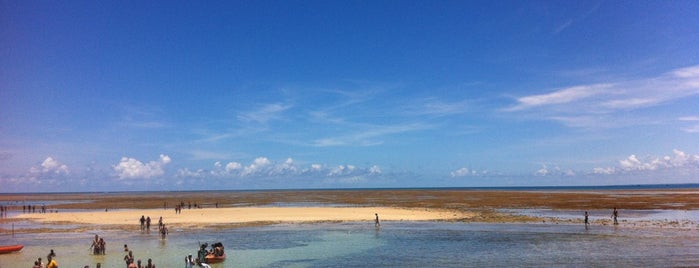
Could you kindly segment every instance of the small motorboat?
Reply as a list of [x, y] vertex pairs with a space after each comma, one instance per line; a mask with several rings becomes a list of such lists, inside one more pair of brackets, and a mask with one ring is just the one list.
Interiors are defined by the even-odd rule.
[[23, 245], [2, 245], [4, 246], [0, 246], [0, 254], [12, 253], [15, 252], [20, 251], [23, 247]]
[[220, 256], [216, 256], [213, 254], [209, 254], [205, 257], [206, 263], [219, 263], [224, 261], [226, 257], [226, 256], [225, 252], [224, 254]]

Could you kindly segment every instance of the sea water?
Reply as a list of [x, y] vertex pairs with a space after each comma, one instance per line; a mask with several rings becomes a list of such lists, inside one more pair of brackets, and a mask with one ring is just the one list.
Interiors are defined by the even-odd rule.
[[[195, 256], [200, 243], [224, 242], [227, 255], [226, 261], [211, 266], [215, 268], [228, 267], [435, 267], [586, 266], [631, 266], [648, 267], [693, 266], [699, 265], [699, 231], [655, 228], [631, 228], [593, 225], [586, 229], [583, 225], [541, 224], [485, 224], [422, 222], [384, 222], [378, 230], [370, 223], [288, 224], [215, 230], [172, 230], [167, 238], [161, 239], [155, 231], [148, 233], [109, 230], [84, 233], [20, 234], [2, 236], [2, 244], [17, 243], [26, 245], [22, 252], [0, 255], [0, 268], [31, 267], [36, 258], [41, 257], [45, 261], [49, 250], [54, 249], [60, 267], [94, 267], [99, 262], [104, 267], [125, 267], [123, 245], [127, 245], [144, 264], [149, 257], [159, 267], [184, 267], [184, 257], [190, 254]], [[107, 242], [107, 255], [90, 255], [89, 247], [95, 233], [103, 236]]]

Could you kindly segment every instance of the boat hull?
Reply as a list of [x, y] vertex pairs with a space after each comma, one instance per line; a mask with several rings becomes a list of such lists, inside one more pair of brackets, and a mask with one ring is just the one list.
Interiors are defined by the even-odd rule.
[[224, 254], [221, 256], [208, 255], [204, 258], [206, 259], [206, 263], [219, 263], [224, 261], [226, 257], [226, 254]]
[[9, 245], [5, 246], [0, 246], [0, 254], [4, 254], [9, 253], [20, 251], [23, 247], [23, 245]]

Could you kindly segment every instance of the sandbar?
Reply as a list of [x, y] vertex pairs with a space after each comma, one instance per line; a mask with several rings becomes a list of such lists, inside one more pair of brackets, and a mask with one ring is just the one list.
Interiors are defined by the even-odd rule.
[[374, 223], [375, 213], [379, 214], [380, 221], [441, 221], [462, 219], [471, 217], [475, 214], [462, 211], [441, 209], [400, 208], [386, 207], [228, 207], [221, 208], [184, 209], [180, 214], [176, 214], [174, 210], [152, 209], [124, 209], [105, 211], [92, 211], [26, 214], [20, 214], [13, 218], [31, 220], [47, 223], [61, 223], [107, 225], [128, 225], [139, 226], [141, 216], [151, 217], [151, 226], [157, 226], [160, 216], [167, 226], [194, 228], [222, 224], [269, 223], [303, 223], [326, 222], [363, 222]]

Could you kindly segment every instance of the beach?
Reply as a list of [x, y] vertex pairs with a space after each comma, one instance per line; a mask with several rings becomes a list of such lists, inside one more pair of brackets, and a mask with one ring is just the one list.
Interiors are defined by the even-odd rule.
[[[511, 266], [601, 266], [613, 264], [623, 266], [688, 266], [699, 260], [699, 212], [699, 193], [696, 189], [589, 190], [526, 190], [402, 189], [396, 190], [326, 190], [78, 193], [0, 194], [0, 202], [11, 211], [0, 220], [1, 242], [5, 244], [24, 244], [22, 252], [0, 255], [0, 268], [25, 266], [55, 248], [61, 267], [80, 267], [100, 263], [105, 267], [123, 266], [123, 245], [127, 244], [137, 258], [154, 260], [158, 267], [182, 267], [182, 257], [195, 253], [200, 243], [224, 242], [229, 256], [227, 260], [212, 267], [318, 267], [341, 266], [349, 267], [384, 266], [418, 267]], [[91, 255], [87, 250], [94, 235], [104, 237], [108, 245], [106, 255]], [[140, 216], [151, 217], [151, 231], [140, 231]], [[165, 239], [159, 235], [157, 225], [160, 216], [170, 232]], [[613, 207], [620, 208], [619, 225], [612, 224], [611, 213]], [[584, 211], [590, 211], [591, 224], [585, 227], [582, 216]], [[375, 212], [382, 222], [379, 228], [374, 227]], [[180, 214], [175, 211], [176, 205], [182, 207]]]

